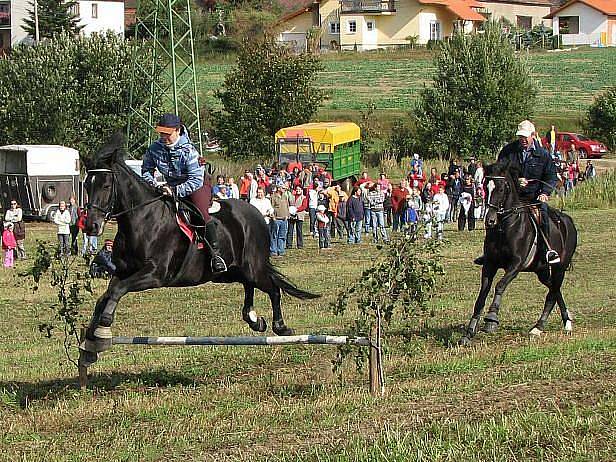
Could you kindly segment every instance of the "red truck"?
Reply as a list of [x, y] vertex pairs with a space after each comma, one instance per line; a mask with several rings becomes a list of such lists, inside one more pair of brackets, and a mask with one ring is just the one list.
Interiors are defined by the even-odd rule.
[[[570, 132], [556, 132], [556, 150], [564, 154], [570, 151], [573, 144], [575, 150], [579, 152], [579, 158], [601, 158], [603, 155], [608, 153], [607, 147], [602, 143], [598, 141], [589, 139], [589, 138], [583, 135]], [[545, 147], [549, 146], [548, 138], [543, 138], [543, 143]]]

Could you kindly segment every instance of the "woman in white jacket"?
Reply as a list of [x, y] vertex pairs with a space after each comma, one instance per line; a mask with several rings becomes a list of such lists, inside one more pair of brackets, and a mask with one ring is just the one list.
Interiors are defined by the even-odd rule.
[[57, 233], [59, 245], [59, 256], [70, 256], [70, 232], [71, 214], [67, 209], [65, 201], [60, 201], [59, 208], [54, 215], [54, 222], [58, 227]]

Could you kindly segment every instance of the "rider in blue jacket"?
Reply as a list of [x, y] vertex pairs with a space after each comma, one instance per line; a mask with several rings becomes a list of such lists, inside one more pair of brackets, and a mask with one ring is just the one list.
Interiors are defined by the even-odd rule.
[[147, 150], [143, 158], [142, 171], [142, 176], [147, 182], [156, 187], [156, 183], [153, 172], [156, 168], [168, 183], [162, 187], [164, 193], [182, 198], [187, 198], [200, 210], [205, 222], [205, 238], [210, 245], [212, 254], [211, 267], [214, 272], [223, 272], [227, 270], [226, 263], [220, 255], [216, 230], [216, 224], [211, 218], [208, 210], [211, 205], [211, 185], [204, 181], [204, 168], [199, 161], [199, 154], [188, 138], [186, 134], [181, 134], [181, 120], [176, 114], [165, 113], [161, 118], [156, 128], [160, 136]]

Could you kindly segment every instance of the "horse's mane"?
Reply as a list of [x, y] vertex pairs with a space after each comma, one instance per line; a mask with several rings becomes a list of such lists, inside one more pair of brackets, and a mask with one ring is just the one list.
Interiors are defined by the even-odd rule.
[[122, 130], [118, 130], [100, 150], [96, 154], [91, 161], [87, 169], [106, 168], [111, 168], [112, 165], [116, 165], [125, 173], [132, 176], [135, 179], [144, 187], [150, 191], [154, 191], [154, 187], [146, 181], [125, 163], [126, 154], [125, 145], [125, 138]]

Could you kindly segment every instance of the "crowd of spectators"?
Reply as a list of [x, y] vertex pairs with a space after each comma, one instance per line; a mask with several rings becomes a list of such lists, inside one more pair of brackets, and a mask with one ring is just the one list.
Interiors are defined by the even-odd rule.
[[416, 234], [420, 223], [424, 224], [424, 237], [442, 239], [444, 223], [457, 222], [459, 230], [474, 230], [476, 220], [484, 215], [483, 168], [481, 161], [472, 160], [465, 167], [458, 161], [451, 161], [447, 172], [439, 173], [434, 167], [428, 173], [424, 171], [424, 162], [416, 154], [410, 162], [408, 176], [395, 184], [383, 172], [374, 180], [365, 171], [354, 185], [336, 183], [329, 172], [318, 165], [274, 165], [267, 169], [259, 164], [254, 171], [246, 170], [236, 183], [232, 177], [218, 176], [212, 190], [214, 198], [221, 200], [236, 198], [249, 202], [261, 212], [270, 229], [270, 255], [281, 256], [291, 247], [303, 248], [305, 235], [318, 239], [320, 249], [329, 249], [333, 239], [350, 244], [358, 244], [369, 235], [373, 243], [388, 243], [392, 233], [402, 232]]

